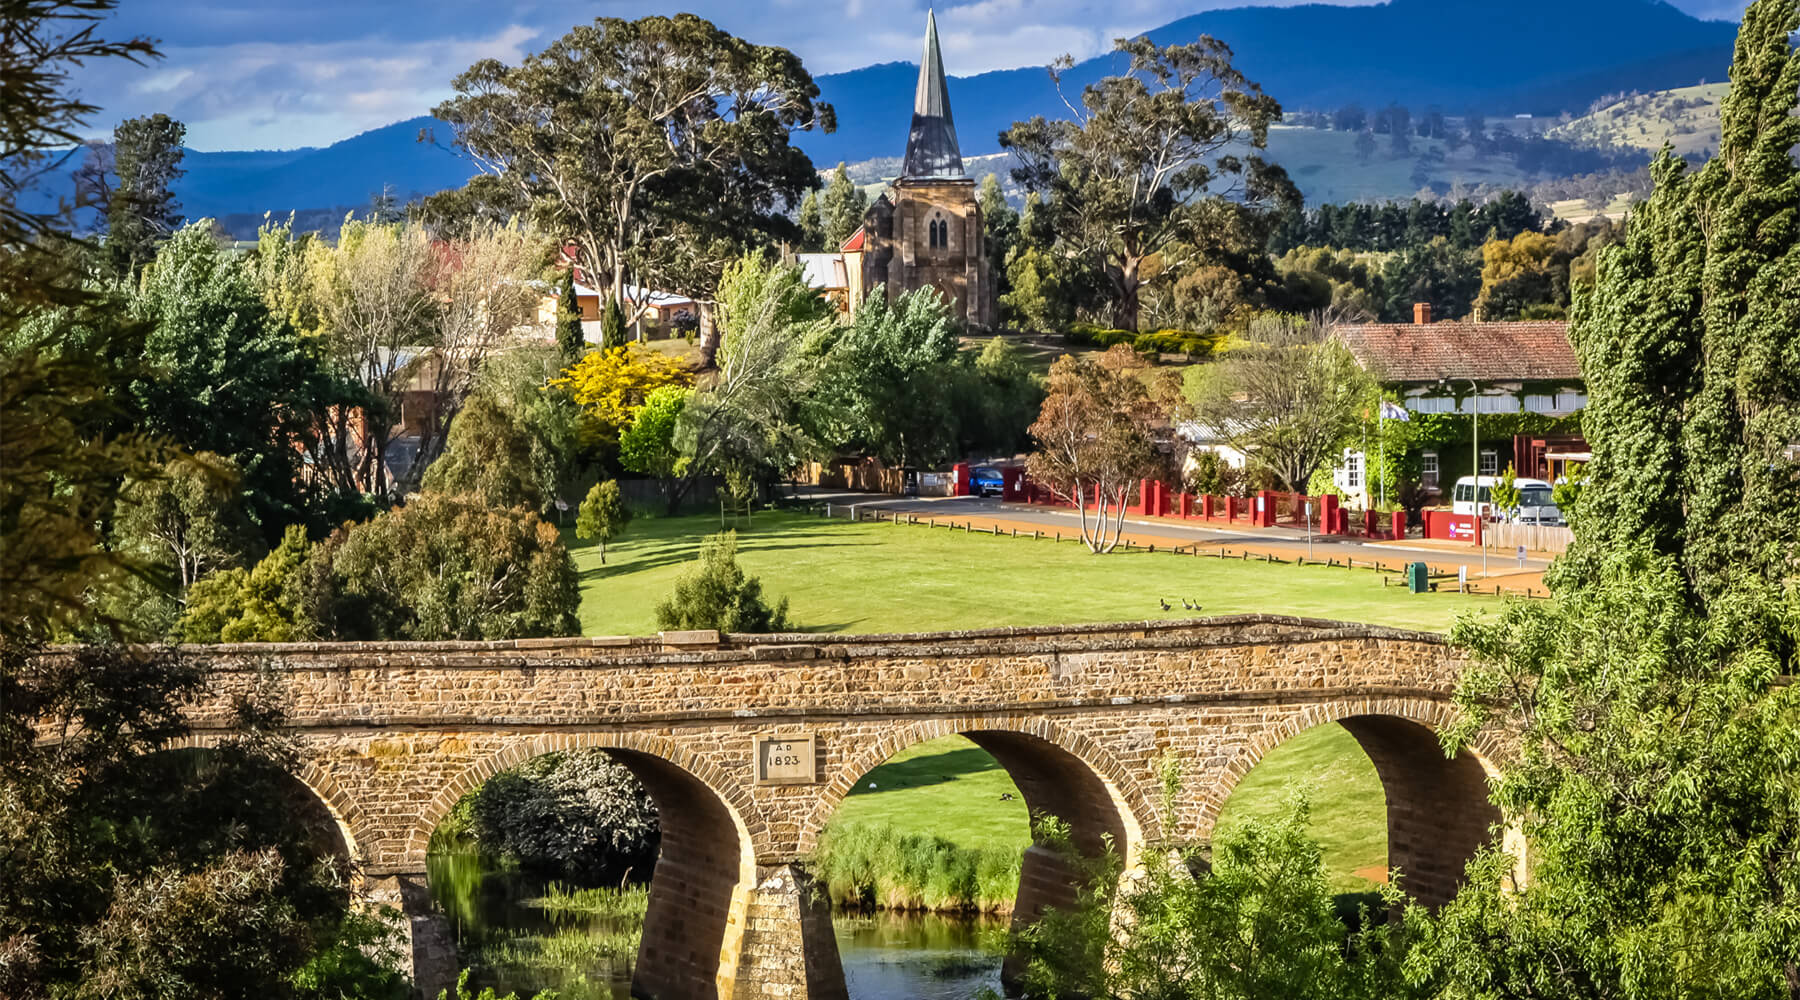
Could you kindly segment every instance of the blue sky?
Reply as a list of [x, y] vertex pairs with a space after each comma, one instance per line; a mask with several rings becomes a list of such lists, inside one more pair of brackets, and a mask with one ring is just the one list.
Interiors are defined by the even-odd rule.
[[[452, 77], [481, 57], [514, 62], [578, 22], [601, 16], [633, 17], [682, 9], [700, 14], [739, 36], [795, 50], [816, 75], [885, 61], [917, 59], [925, 0], [693, 0], [677, 5], [639, 0], [433, 0], [124, 0], [112, 23], [112, 34], [142, 34], [159, 40], [165, 58], [144, 68], [119, 64], [90, 66], [76, 78], [83, 95], [104, 109], [90, 124], [98, 135], [126, 117], [164, 110], [188, 124], [189, 145], [206, 150], [324, 145], [367, 129], [420, 114], [447, 95]], [[1135, 33], [1208, 8], [1244, 5], [1257, 0], [938, 0], [936, 6], [947, 67], [956, 75], [1044, 63], [1066, 51], [1080, 58], [1103, 52], [1112, 38]], [[1700, 17], [1736, 20], [1745, 0], [1672, 0], [1676, 6]]]

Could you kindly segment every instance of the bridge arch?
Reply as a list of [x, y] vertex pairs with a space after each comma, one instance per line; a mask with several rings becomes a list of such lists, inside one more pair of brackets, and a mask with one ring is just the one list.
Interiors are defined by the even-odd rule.
[[[381, 842], [381, 836], [359, 804], [341, 787], [332, 774], [309, 756], [302, 755], [299, 769], [288, 774], [307, 791], [331, 819], [342, 842], [345, 860], [351, 863], [352, 886], [362, 879], [362, 867], [373, 859], [367, 852], [370, 847]], [[203, 732], [189, 734], [174, 740], [157, 752], [188, 750], [212, 750], [235, 737], [228, 734]]]
[[633, 983], [633, 995], [661, 997], [732, 996], [748, 909], [757, 881], [755, 831], [763, 829], [753, 802], [715, 766], [687, 751], [668, 738], [614, 733], [543, 734], [519, 739], [477, 761], [449, 780], [416, 819], [408, 836], [406, 856], [422, 868], [431, 833], [460, 798], [495, 775], [544, 754], [590, 748], [604, 750], [638, 779], [657, 807], [661, 833], [661, 850], [653, 874]]
[[[925, 720], [894, 727], [846, 758], [820, 790], [815, 805], [801, 825], [796, 849], [803, 855], [815, 851], [824, 828], [859, 779], [895, 754], [916, 744], [951, 735], [964, 735], [995, 756], [1018, 782], [1015, 764], [1023, 771], [1035, 748], [1044, 760], [1057, 762], [1065, 772], [1074, 764], [1091, 776], [1119, 816], [1117, 849], [1121, 852], [1164, 835], [1161, 819], [1136, 777], [1114, 755], [1088, 737], [1042, 717], [986, 715]], [[1034, 812], [1044, 811], [1073, 822], [1072, 818], [1037, 804], [1025, 796]], [[1010, 755], [1012, 763], [995, 751], [994, 745]]]
[[[1068, 825], [1072, 845], [1084, 856], [1097, 857], [1110, 847], [1127, 867], [1133, 865], [1147, 834], [1160, 836], [1160, 822], [1138, 784], [1115, 757], [1090, 739], [1039, 716], [983, 716], [922, 721], [895, 728], [839, 765], [803, 827], [799, 841], [801, 853], [814, 851], [824, 827], [859, 779], [903, 749], [928, 740], [951, 735], [962, 735], [993, 756], [1014, 782], [1032, 815], [1052, 815]], [[1012, 920], [1015, 931], [1032, 924], [1050, 907], [1069, 908], [1076, 903], [1083, 876], [1062, 853], [1034, 843], [1024, 850]], [[1001, 968], [1002, 983], [1015, 986], [1024, 970], [1024, 955], [1008, 954]]]
[[[1229, 761], [1201, 806], [1200, 835], [1209, 836], [1226, 801], [1241, 780], [1274, 748], [1309, 728], [1334, 722], [1346, 728], [1373, 764], [1387, 800], [1388, 867], [1400, 869], [1405, 890], [1428, 906], [1448, 902], [1461, 883], [1465, 866], [1478, 849], [1494, 840], [1494, 827], [1504, 827], [1504, 817], [1488, 798], [1490, 780], [1498, 775], [1493, 762], [1505, 751], [1486, 734], [1451, 758], [1444, 753], [1438, 734], [1455, 719], [1455, 709], [1447, 703], [1424, 699], [1359, 699], [1318, 703], [1288, 715], [1264, 728]], [[1509, 848], [1517, 845], [1512, 833], [1502, 831]]]

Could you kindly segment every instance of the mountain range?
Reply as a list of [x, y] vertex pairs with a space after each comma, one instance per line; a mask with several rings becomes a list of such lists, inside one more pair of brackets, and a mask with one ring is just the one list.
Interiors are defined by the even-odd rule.
[[[1696, 19], [1659, 0], [1392, 0], [1373, 6], [1246, 7], [1197, 13], [1146, 32], [1158, 44], [1185, 42], [1207, 33], [1232, 46], [1235, 66], [1290, 109], [1330, 110], [1354, 101], [1372, 109], [1394, 101], [1418, 112], [1435, 106], [1452, 115], [1475, 110], [1490, 116], [1579, 114], [1604, 95], [1657, 90], [1725, 79], [1736, 29], [1731, 23]], [[464, 183], [473, 167], [447, 146], [449, 130], [426, 116], [378, 128], [324, 148], [238, 152], [189, 152], [176, 194], [189, 216], [237, 217], [364, 206], [385, 187], [402, 200]], [[822, 98], [836, 108], [838, 127], [833, 134], [802, 133], [794, 139], [820, 166], [898, 155], [905, 140], [918, 68], [896, 61], [818, 77]], [[950, 79], [951, 102], [964, 154], [995, 152], [999, 132], [1023, 117], [1067, 114], [1044, 67], [1028, 67]], [[1110, 53], [1078, 63], [1063, 76], [1063, 87], [1072, 97], [1086, 84], [1126, 68]], [[422, 130], [435, 129], [436, 143], [418, 141]]]

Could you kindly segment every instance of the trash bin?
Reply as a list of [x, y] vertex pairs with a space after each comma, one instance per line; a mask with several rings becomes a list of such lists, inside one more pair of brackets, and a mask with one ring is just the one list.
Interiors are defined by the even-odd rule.
[[1429, 591], [1429, 572], [1427, 564], [1423, 562], [1411, 562], [1406, 569], [1406, 577], [1409, 590], [1413, 593], [1425, 593]]

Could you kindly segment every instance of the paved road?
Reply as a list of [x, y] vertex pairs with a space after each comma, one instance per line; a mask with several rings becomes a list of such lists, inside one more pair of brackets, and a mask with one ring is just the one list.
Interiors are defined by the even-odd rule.
[[[1079, 517], [1074, 510], [1003, 502], [993, 498], [958, 497], [944, 498], [904, 498], [888, 495], [800, 487], [789, 494], [795, 498], [846, 506], [869, 507], [940, 518], [988, 517], [1074, 534], [1079, 531]], [[1262, 529], [1229, 528], [1150, 518], [1127, 517], [1126, 532], [1135, 537], [1152, 536], [1158, 539], [1173, 539], [1180, 543], [1253, 544], [1259, 549], [1306, 556], [1310, 548], [1307, 531], [1282, 527]], [[1399, 543], [1373, 543], [1355, 538], [1312, 534], [1310, 552], [1319, 559], [1374, 556], [1400, 561], [1415, 559], [1431, 562], [1434, 568], [1468, 566], [1471, 578], [1484, 575], [1481, 550], [1457, 550]], [[1527, 558], [1522, 567], [1515, 553], [1503, 553], [1490, 549], [1487, 554], [1488, 575], [1540, 573], [1550, 564], [1546, 558]]]

